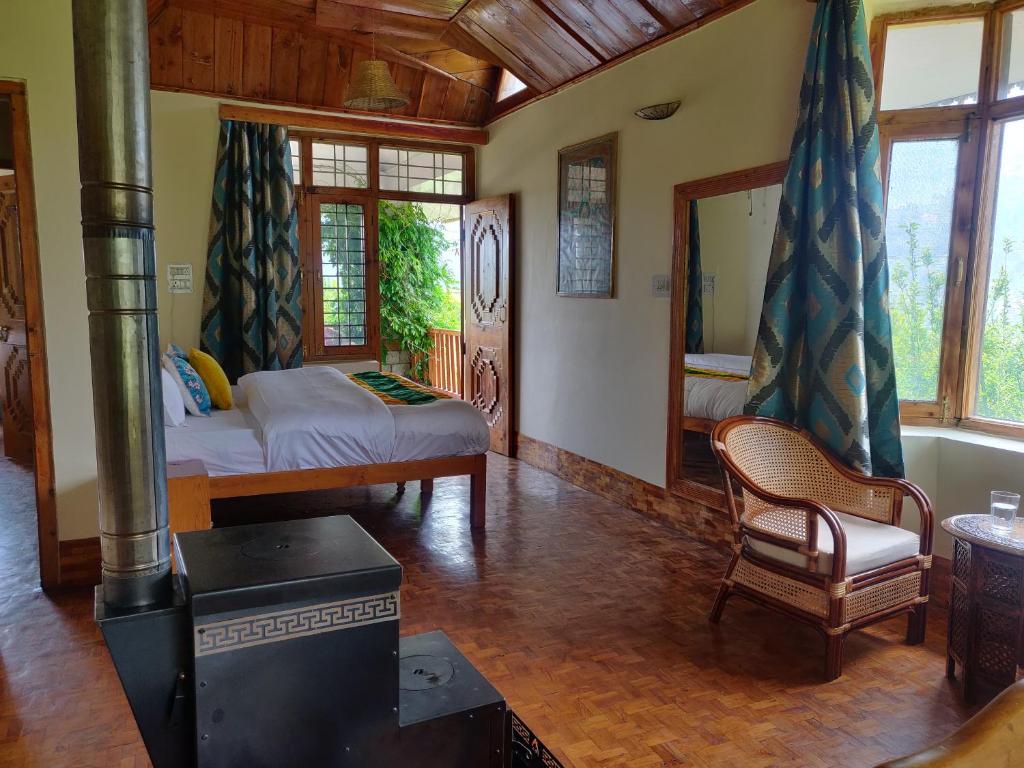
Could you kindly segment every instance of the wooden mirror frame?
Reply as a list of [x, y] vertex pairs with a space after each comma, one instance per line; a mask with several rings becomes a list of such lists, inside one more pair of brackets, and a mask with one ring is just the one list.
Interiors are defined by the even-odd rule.
[[667, 484], [669, 492], [723, 511], [727, 508], [724, 491], [687, 479], [683, 470], [683, 448], [685, 331], [689, 229], [689, 205], [691, 201], [751, 190], [783, 183], [789, 164], [788, 160], [778, 162], [679, 184], [674, 187], [674, 235], [671, 285], [669, 397], [667, 443]]

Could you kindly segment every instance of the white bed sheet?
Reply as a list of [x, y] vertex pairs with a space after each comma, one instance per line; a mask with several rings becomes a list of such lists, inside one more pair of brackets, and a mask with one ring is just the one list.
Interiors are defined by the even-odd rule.
[[239, 387], [232, 387], [235, 408], [228, 410], [212, 410], [210, 417], [186, 416], [184, 427], [165, 427], [166, 447], [166, 458], [168, 462], [196, 459], [202, 460], [211, 476], [258, 473], [266, 471], [265, 458], [259, 426], [248, 411], [244, 393]]
[[[274, 422], [275, 434], [282, 438], [270, 452], [264, 450], [264, 433], [243, 386], [232, 387], [235, 408], [225, 411], [213, 410], [210, 417], [187, 416], [185, 427], [165, 427], [166, 455], [169, 462], [197, 459], [203, 461], [211, 476], [239, 475], [291, 469], [326, 468], [482, 454], [489, 449], [489, 431], [483, 416], [465, 401], [440, 399], [432, 403], [412, 406], [387, 405], [345, 377], [340, 385], [342, 402], [352, 394], [347, 385], [357, 390], [355, 401], [364, 401], [359, 392], [372, 399], [370, 419], [341, 416], [346, 410], [337, 393], [319, 392], [323, 385], [332, 390], [339, 381], [317, 376], [313, 394], [308, 385], [289, 386], [288, 376], [271, 381], [269, 387], [247, 388], [258, 395], [257, 409], [272, 407], [267, 403], [283, 396], [294, 402]], [[369, 433], [372, 444], [358, 444]], [[338, 429], [347, 430], [347, 437], [339, 436]]]
[[[748, 384], [747, 380], [737, 381], [724, 381], [694, 376], [684, 376], [684, 415], [688, 417], [707, 419], [719, 421], [742, 413], [746, 401]], [[718, 354], [685, 354], [685, 364], [745, 376], [750, 374], [751, 357], [747, 356]]]

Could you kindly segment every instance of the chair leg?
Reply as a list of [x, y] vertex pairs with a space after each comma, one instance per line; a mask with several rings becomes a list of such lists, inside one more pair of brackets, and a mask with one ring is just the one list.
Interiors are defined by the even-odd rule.
[[726, 602], [732, 593], [732, 585], [731, 576], [737, 564], [739, 558], [739, 554], [735, 553], [732, 558], [723, 577], [721, 585], [709, 616], [709, 621], [714, 624], [718, 624], [721, 618]]
[[825, 677], [827, 682], [835, 681], [842, 673], [842, 659], [846, 636], [846, 632], [841, 634], [827, 635], [826, 652]]
[[724, 578], [719, 590], [709, 616], [709, 621], [714, 624], [719, 623], [727, 601], [732, 592], [731, 584]]
[[906, 645], [916, 645], [924, 642], [926, 633], [927, 603], [921, 603], [915, 607], [909, 615], [906, 636]]

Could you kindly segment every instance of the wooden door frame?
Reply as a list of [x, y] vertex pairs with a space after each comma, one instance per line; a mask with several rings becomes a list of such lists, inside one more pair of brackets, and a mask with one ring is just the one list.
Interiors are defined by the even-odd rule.
[[35, 479], [40, 582], [45, 591], [60, 585], [59, 537], [56, 505], [52, 431], [50, 409], [41, 269], [40, 263], [26, 83], [0, 79], [0, 94], [10, 96], [17, 203], [18, 207], [27, 346], [28, 347], [34, 438]]

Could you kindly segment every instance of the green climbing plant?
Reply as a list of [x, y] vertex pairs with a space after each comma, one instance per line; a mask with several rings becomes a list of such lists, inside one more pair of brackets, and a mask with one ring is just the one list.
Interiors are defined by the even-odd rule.
[[458, 328], [459, 309], [457, 295], [457, 280], [443, 260], [442, 255], [452, 244], [447, 240], [441, 224], [430, 220], [423, 208], [413, 203], [382, 201], [379, 208], [379, 251], [381, 335], [383, 346], [382, 355], [386, 355], [388, 345], [396, 345], [403, 351], [408, 352], [412, 361], [411, 376], [425, 382], [427, 375], [427, 358], [432, 346], [430, 330], [437, 327], [450, 327], [454, 317], [454, 328]]

